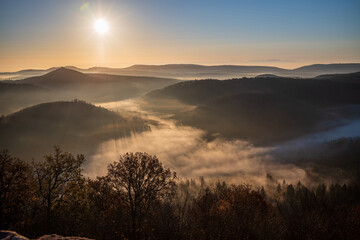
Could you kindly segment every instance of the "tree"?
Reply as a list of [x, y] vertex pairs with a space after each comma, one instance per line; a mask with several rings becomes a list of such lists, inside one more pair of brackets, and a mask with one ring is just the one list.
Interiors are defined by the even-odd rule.
[[12, 227], [13, 222], [15, 224], [21, 222], [25, 216], [25, 210], [26, 202], [31, 199], [32, 189], [32, 180], [31, 169], [29, 165], [22, 161], [17, 158], [12, 157], [7, 150], [2, 150], [0, 153], [0, 229], [6, 229]]
[[75, 158], [72, 154], [66, 152], [62, 152], [58, 146], [54, 146], [54, 154], [47, 155], [44, 157], [45, 161], [33, 163], [35, 179], [37, 183], [37, 191], [42, 205], [45, 205], [47, 231], [52, 231], [52, 213], [54, 206], [58, 207], [69, 190], [70, 184], [78, 181], [82, 178], [81, 167], [85, 160], [84, 155], [79, 155]]
[[273, 207], [266, 201], [264, 193], [261, 189], [254, 190], [249, 186], [245, 184], [237, 185], [228, 185], [224, 182], [219, 182], [213, 187], [208, 187], [194, 198], [194, 203], [191, 208], [188, 220], [190, 224], [190, 235], [187, 239], [283, 239], [285, 231], [281, 218]]
[[118, 239], [124, 239], [125, 233], [130, 231], [131, 226], [128, 220], [128, 215], [126, 210], [127, 206], [125, 206], [122, 200], [122, 196], [115, 191], [109, 182], [109, 178], [105, 177], [98, 177], [93, 180], [89, 179], [87, 182], [87, 188], [89, 189], [87, 198], [90, 206], [90, 210], [86, 217], [86, 221], [84, 221], [87, 226], [86, 232], [90, 238], [107, 240]]
[[123, 196], [124, 203], [129, 207], [130, 211], [132, 227], [132, 237], [137, 239], [140, 224], [143, 222], [144, 215], [148, 212], [151, 206], [158, 200], [164, 199], [175, 192], [176, 183], [175, 185], [176, 173], [168, 169], [164, 168], [162, 164], [156, 156], [152, 156], [145, 153], [138, 152], [136, 153], [127, 153], [121, 156], [118, 162], [108, 165], [108, 177], [114, 189]]

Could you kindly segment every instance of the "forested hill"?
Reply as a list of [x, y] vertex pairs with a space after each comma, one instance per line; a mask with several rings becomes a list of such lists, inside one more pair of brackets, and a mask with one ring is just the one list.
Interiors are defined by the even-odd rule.
[[75, 152], [81, 151], [86, 154], [90, 153], [96, 146], [104, 141], [115, 138], [129, 136], [133, 133], [149, 130], [147, 122], [140, 118], [136, 117], [121, 116], [104, 108], [98, 107], [85, 102], [76, 100], [72, 102], [53, 102], [36, 105], [1, 118], [0, 125], [0, 145], [4, 148], [18, 152], [19, 156], [25, 159], [29, 159], [41, 156], [40, 153], [52, 146], [57, 145], [63, 146]]
[[316, 77], [315, 78], [315, 79], [322, 80], [327, 80], [340, 82], [347, 83], [360, 84], [360, 72], [353, 72], [355, 73], [343, 74], [330, 74], [320, 75]]
[[157, 90], [151, 92], [146, 95], [147, 99], [164, 99], [169, 98], [176, 99], [184, 103], [197, 105], [218, 97], [241, 93], [261, 92], [268, 93], [279, 94], [318, 105], [325, 106], [341, 104], [360, 103], [360, 97], [359, 95], [360, 87], [346, 82], [337, 82], [329, 80], [306, 79], [284, 78], [247, 78], [224, 80], [198, 80], [182, 82]]
[[225, 137], [246, 139], [254, 143], [274, 143], [278, 141], [284, 141], [308, 133], [320, 130], [330, 121], [336, 121], [343, 118], [359, 117], [359, 112], [352, 110], [354, 105], [360, 104], [360, 85], [347, 81], [336, 81], [328, 79], [308, 79], [256, 77], [257, 78], [248, 78], [224, 80], [200, 80], [182, 82], [148, 93], [144, 98], [146, 104], [144, 106], [156, 111], [164, 111], [158, 107], [172, 102], [192, 106], [190, 110], [185, 107], [179, 110], [174, 106], [168, 106], [165, 111], [175, 114], [175, 118], [185, 124], [200, 128], [213, 133], [219, 133]]
[[[83, 128], [85, 129], [94, 127], [101, 123], [107, 124], [112, 122], [114, 120], [124, 120], [121, 116], [104, 108], [97, 107], [89, 103], [83, 101], [75, 100], [71, 102], [65, 102], [67, 101], [45, 103], [26, 108], [10, 115], [6, 116], [3, 122], [28, 126], [33, 125], [41, 125], [41, 123], [52, 124], [56, 125], [60, 123], [66, 123], [68, 128], [73, 128], [74, 131], [79, 131]], [[38, 127], [42, 128], [45, 126], [40, 126]]]

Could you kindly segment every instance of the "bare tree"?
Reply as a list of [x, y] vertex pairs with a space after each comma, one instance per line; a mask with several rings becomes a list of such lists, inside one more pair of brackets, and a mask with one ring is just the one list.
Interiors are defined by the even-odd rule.
[[136, 153], [127, 153], [121, 156], [118, 162], [108, 165], [108, 176], [113, 187], [118, 193], [123, 195], [124, 202], [129, 206], [130, 210], [132, 225], [132, 237], [136, 238], [139, 231], [139, 227], [142, 222], [143, 217], [148, 211], [152, 204], [159, 200], [163, 199], [174, 193], [176, 184], [175, 186], [176, 173], [168, 169], [164, 168], [162, 164], [156, 156], [152, 156], [145, 153], [138, 152]]
[[60, 205], [69, 188], [66, 187], [71, 183], [78, 181], [82, 178], [81, 167], [85, 160], [84, 155], [79, 155], [75, 158], [72, 154], [66, 152], [62, 152], [58, 146], [54, 146], [55, 153], [50, 155], [46, 155], [44, 161], [33, 163], [35, 179], [38, 185], [38, 191], [39, 197], [46, 209], [46, 214], [47, 230], [52, 232], [52, 212], [54, 205]]

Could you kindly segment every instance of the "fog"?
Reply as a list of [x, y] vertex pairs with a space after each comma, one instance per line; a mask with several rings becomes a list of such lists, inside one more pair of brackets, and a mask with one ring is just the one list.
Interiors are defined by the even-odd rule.
[[[284, 180], [291, 183], [301, 182], [307, 184], [313, 183], [315, 173], [309, 168], [301, 167], [291, 163], [285, 163], [277, 160], [274, 153], [285, 147], [282, 145], [271, 147], [256, 147], [248, 142], [239, 140], [226, 140], [218, 136], [213, 136], [210, 141], [206, 132], [192, 127], [179, 125], [173, 120], [166, 118], [169, 116], [155, 114], [150, 112], [146, 112], [140, 109], [137, 100], [129, 100], [123, 101], [97, 104], [118, 112], [130, 114], [140, 114], [142, 117], [157, 121], [159, 124], [155, 126], [151, 126], [151, 131], [131, 135], [125, 138], [114, 139], [104, 142], [96, 149], [96, 153], [88, 158], [89, 159], [85, 169], [87, 175], [92, 178], [106, 174], [108, 164], [118, 160], [119, 155], [129, 152], [146, 152], [152, 155], [156, 155], [164, 165], [177, 172], [180, 179], [193, 178], [203, 176], [207, 179], [225, 180], [238, 183], [247, 183], [256, 186], [265, 186], [271, 184], [275, 184]], [[322, 176], [320, 181], [327, 182], [332, 182], [331, 176], [326, 177]], [[287, 146], [295, 146], [299, 143], [295, 141], [289, 142]], [[324, 134], [332, 134], [330, 132]]]
[[279, 158], [286, 158], [287, 161], [294, 160], [300, 156], [303, 157], [313, 157], [317, 155], [321, 154], [325, 151], [329, 152], [333, 151], [337, 151], [339, 149], [323, 149], [325, 143], [342, 138], [355, 138], [360, 136], [360, 118], [353, 119], [342, 119], [337, 121], [339, 126], [332, 128], [328, 130], [310, 134], [282, 143], [278, 145], [271, 150], [271, 155], [276, 156]]

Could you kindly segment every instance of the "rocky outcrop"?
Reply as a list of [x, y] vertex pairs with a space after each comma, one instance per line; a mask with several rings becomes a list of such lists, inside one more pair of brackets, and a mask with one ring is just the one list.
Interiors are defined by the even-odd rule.
[[53, 234], [51, 235], [45, 235], [41, 237], [36, 239], [37, 240], [93, 240], [91, 239], [79, 237], [64, 237], [59, 235]]
[[17, 232], [9, 231], [0, 231], [0, 239], [7, 240], [29, 240], [29, 239], [16, 233]]
[[[45, 235], [33, 240], [92, 240], [94, 239], [90, 239], [81, 237], [64, 237], [59, 235], [53, 234], [49, 235]], [[11, 231], [0, 231], [0, 239], [7, 240], [29, 240], [29, 239], [15, 232]]]

